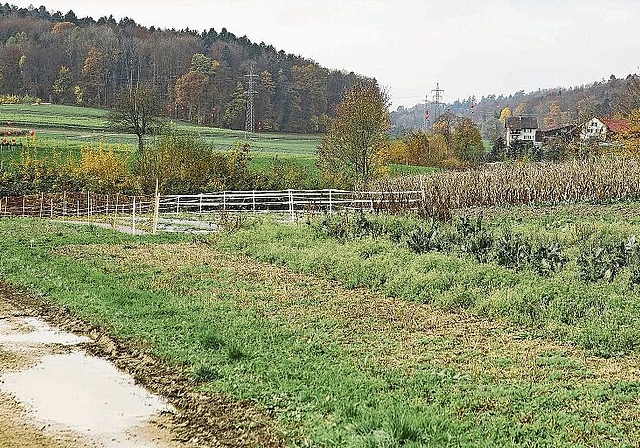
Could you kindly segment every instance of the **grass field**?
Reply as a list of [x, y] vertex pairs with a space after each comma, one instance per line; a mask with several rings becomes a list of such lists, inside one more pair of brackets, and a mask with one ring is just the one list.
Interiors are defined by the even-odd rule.
[[[131, 135], [109, 133], [105, 110], [52, 104], [26, 105], [0, 105], [0, 125], [5, 126], [6, 122], [12, 122], [12, 126], [20, 129], [37, 130], [41, 145], [59, 149], [65, 144], [76, 147], [103, 139], [108, 143], [119, 143], [133, 147], [137, 142], [137, 136]], [[253, 150], [259, 153], [280, 154], [313, 155], [321, 138], [317, 135], [279, 134], [260, 134], [258, 137], [249, 141]], [[245, 140], [245, 132], [194, 125], [183, 121], [171, 124], [180, 130], [193, 132], [223, 150], [233, 147], [238, 140]], [[65, 142], [55, 145], [58, 140]]]
[[[106, 119], [107, 111], [100, 109], [48, 104], [32, 105], [0, 105], [0, 127], [4, 127], [10, 121], [15, 128], [36, 131], [38, 151], [41, 156], [55, 151], [63, 155], [78, 156], [82, 147], [95, 146], [101, 142], [121, 153], [132, 153], [138, 145], [136, 135], [109, 132]], [[313, 178], [320, 178], [315, 163], [317, 149], [321, 140], [321, 135], [263, 133], [249, 140], [252, 167], [258, 170], [265, 169], [276, 157], [280, 160], [307, 170]], [[229, 151], [240, 141], [245, 141], [245, 132], [200, 126], [184, 122], [170, 124], [180, 130], [195, 133], [221, 151]], [[433, 171], [431, 168], [400, 165], [390, 165], [391, 175], [408, 174], [421, 174]], [[0, 151], [0, 163], [9, 163], [20, 156], [20, 151]]]
[[[575, 278], [575, 262], [551, 277], [476, 261], [473, 257], [454, 253], [416, 254], [384, 237], [361, 237], [339, 241], [303, 223], [294, 226], [265, 220], [247, 221], [244, 229], [204, 239], [176, 236], [126, 236], [91, 227], [79, 227], [25, 219], [0, 220], [0, 278], [39, 293], [175, 365], [184, 366], [203, 389], [251, 400], [264, 409], [273, 410], [290, 446], [353, 447], [636, 446], [640, 439], [639, 348], [637, 344], [639, 292], [627, 285], [628, 274], [623, 273], [613, 281], [586, 282]], [[510, 225], [518, 232], [542, 239], [557, 236], [573, 259], [581, 236], [589, 240], [625, 237], [640, 231], [636, 204], [602, 207], [582, 206], [562, 208], [494, 210], [488, 228]]]

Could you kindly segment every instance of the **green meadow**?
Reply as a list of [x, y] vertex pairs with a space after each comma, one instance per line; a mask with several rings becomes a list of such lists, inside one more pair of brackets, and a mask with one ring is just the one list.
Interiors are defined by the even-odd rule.
[[[459, 223], [441, 223], [438, 240], [421, 246], [415, 232], [432, 224], [414, 217], [338, 216], [313, 218], [289, 225], [267, 218], [248, 218], [207, 238], [181, 235], [131, 236], [93, 227], [26, 219], [0, 219], [0, 277], [105, 328], [189, 375], [196, 389], [249, 401], [273, 413], [277, 427], [290, 447], [354, 447], [634, 447], [640, 439], [640, 382], [638, 375], [640, 328], [637, 322], [640, 300], [632, 263], [620, 269], [615, 277], [586, 276], [585, 255], [640, 234], [636, 204], [604, 206], [530, 207], [483, 211], [488, 217], [483, 228], [496, 241], [484, 258], [463, 241], [478, 237]], [[556, 241], [562, 249], [563, 262], [553, 270], [541, 270], [533, 257], [520, 264], [505, 263], [501, 233], [507, 229], [536, 248]]]

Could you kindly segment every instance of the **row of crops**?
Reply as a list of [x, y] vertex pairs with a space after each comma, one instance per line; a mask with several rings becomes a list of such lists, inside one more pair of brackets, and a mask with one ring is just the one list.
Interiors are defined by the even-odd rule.
[[[426, 221], [409, 219], [382, 218], [362, 213], [354, 215], [347, 214], [328, 216], [310, 222], [316, 231], [323, 235], [343, 242], [365, 238], [387, 238], [399, 247], [405, 247], [418, 255], [431, 252], [472, 258], [479, 263], [494, 263], [517, 271], [525, 269], [531, 270], [542, 276], [551, 276], [563, 269], [573, 260], [575, 273], [580, 280], [587, 282], [611, 281], [625, 270], [629, 271], [628, 280], [629, 285], [640, 285], [640, 245], [636, 236], [617, 235], [612, 238], [586, 238], [576, 248], [566, 247], [556, 238], [536, 238], [513, 231], [510, 227], [500, 226], [496, 228], [485, 225], [481, 215], [474, 218], [462, 215], [451, 223], [440, 222], [432, 218]], [[362, 257], [366, 259], [370, 254], [363, 253]]]
[[590, 160], [577, 160], [561, 163], [500, 163], [466, 171], [443, 171], [427, 176], [408, 176], [389, 179], [378, 182], [373, 188], [388, 192], [423, 190], [426, 215], [449, 218], [452, 210], [483, 206], [503, 206], [517, 204], [551, 204], [585, 202], [603, 202], [625, 199], [636, 199], [640, 193], [640, 162], [635, 158], [606, 157]]

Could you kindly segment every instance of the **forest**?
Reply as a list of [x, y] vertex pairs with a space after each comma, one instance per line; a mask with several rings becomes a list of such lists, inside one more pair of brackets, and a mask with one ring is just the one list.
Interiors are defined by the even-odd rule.
[[357, 81], [365, 78], [354, 73], [327, 69], [304, 57], [287, 53], [263, 42], [253, 43], [245, 36], [239, 37], [226, 29], [205, 31], [147, 28], [128, 18], [117, 21], [111, 16], [97, 19], [77, 17], [73, 11], [66, 13], [48, 11], [44, 6], [23, 8], [5, 4], [0, 6], [0, 90], [3, 102], [36, 101], [110, 108], [116, 100], [119, 91], [141, 83], [152, 86], [162, 98], [168, 116], [207, 125], [235, 129], [244, 128], [247, 82], [247, 76], [253, 67], [256, 94], [254, 100], [255, 118], [260, 131], [312, 133], [324, 131], [345, 91]]

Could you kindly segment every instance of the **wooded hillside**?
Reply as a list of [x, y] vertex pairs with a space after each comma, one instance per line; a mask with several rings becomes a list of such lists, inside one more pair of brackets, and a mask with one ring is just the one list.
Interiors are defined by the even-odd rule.
[[[626, 115], [632, 110], [640, 107], [640, 75], [628, 75], [624, 80], [611, 75], [609, 79], [603, 79], [590, 84], [566, 88], [562, 87], [539, 90], [527, 93], [523, 90], [507, 96], [491, 94], [478, 99], [474, 97], [456, 101], [440, 108], [441, 112], [449, 110], [454, 114], [472, 119], [481, 129], [485, 138], [492, 140], [502, 133], [502, 125], [498, 120], [503, 109], [508, 107], [514, 115], [535, 116], [541, 128], [552, 128], [567, 124], [580, 124], [595, 116], [610, 117], [617, 115]], [[419, 104], [410, 108], [400, 107], [390, 115], [396, 132], [401, 133], [411, 129], [423, 128], [424, 104]], [[435, 119], [437, 115], [431, 104], [431, 119]]]
[[238, 37], [224, 28], [219, 32], [212, 28], [204, 32], [147, 28], [128, 18], [117, 21], [112, 17], [92, 18], [79, 18], [71, 11], [65, 14], [47, 11], [46, 7], [22, 8], [6, 4], [0, 6], [0, 93], [7, 95], [27, 96], [58, 103], [87, 105], [108, 108], [113, 104], [120, 89], [140, 83], [153, 85], [162, 97], [169, 115], [203, 124], [239, 129], [244, 127], [247, 80], [250, 65], [254, 65], [256, 77], [255, 117], [266, 131], [305, 132], [321, 132], [347, 89], [361, 77], [353, 73], [327, 69], [308, 59], [287, 53], [264, 43], [253, 43], [246, 36]]

